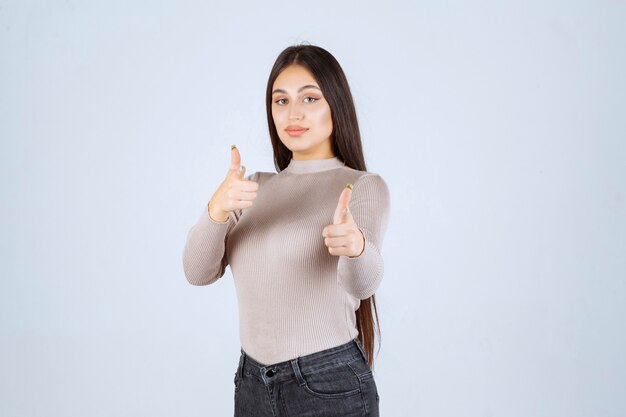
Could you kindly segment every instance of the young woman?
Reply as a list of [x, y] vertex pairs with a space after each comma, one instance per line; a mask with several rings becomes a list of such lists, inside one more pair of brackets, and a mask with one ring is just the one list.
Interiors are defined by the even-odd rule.
[[216, 282], [230, 264], [239, 303], [241, 353], [234, 379], [235, 416], [379, 416], [379, 397], [372, 371], [374, 355], [374, 314], [378, 322], [374, 294], [383, 277], [382, 244], [387, 225], [390, 206], [389, 190], [381, 176], [366, 170], [356, 113], [348, 83], [340, 65], [328, 51], [312, 44], [287, 47], [278, 57], [271, 71], [267, 85], [266, 100], [269, 129], [277, 172], [256, 172], [246, 177], [239, 150], [233, 145], [231, 149], [231, 164], [226, 176], [188, 233], [183, 253], [184, 274], [192, 285], [207, 285]]

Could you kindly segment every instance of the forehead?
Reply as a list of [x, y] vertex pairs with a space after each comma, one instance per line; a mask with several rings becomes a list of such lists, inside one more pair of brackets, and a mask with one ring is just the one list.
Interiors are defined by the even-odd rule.
[[319, 87], [319, 86], [312, 74], [305, 68], [299, 65], [290, 65], [281, 72], [273, 83], [273, 89], [291, 90], [295, 91], [299, 88], [305, 85], [311, 85]]

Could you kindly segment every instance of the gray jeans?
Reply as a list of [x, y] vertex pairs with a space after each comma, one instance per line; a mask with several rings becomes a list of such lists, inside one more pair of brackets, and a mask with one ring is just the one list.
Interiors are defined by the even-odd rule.
[[348, 343], [294, 359], [271, 365], [264, 365], [254, 360], [241, 349], [241, 354], [234, 380], [235, 390], [234, 398], [235, 406], [235, 417], [266, 417], [368, 416], [379, 417], [379, 398], [376, 385], [361, 342], [356, 338]]

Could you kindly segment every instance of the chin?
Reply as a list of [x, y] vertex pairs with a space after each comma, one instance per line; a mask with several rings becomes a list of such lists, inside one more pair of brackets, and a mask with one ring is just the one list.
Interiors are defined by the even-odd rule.
[[306, 139], [294, 137], [294, 138], [290, 137], [282, 143], [290, 150], [296, 150], [300, 151], [305, 150], [311, 147], [310, 141], [306, 140]]

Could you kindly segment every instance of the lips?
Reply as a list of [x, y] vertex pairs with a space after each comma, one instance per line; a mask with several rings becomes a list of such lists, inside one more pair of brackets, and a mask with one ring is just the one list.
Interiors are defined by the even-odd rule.
[[308, 129], [301, 126], [295, 125], [289, 125], [285, 130], [289, 136], [299, 136], [305, 133]]
[[291, 125], [284, 129], [289, 132], [297, 132], [301, 131], [308, 130], [308, 129], [301, 126]]

